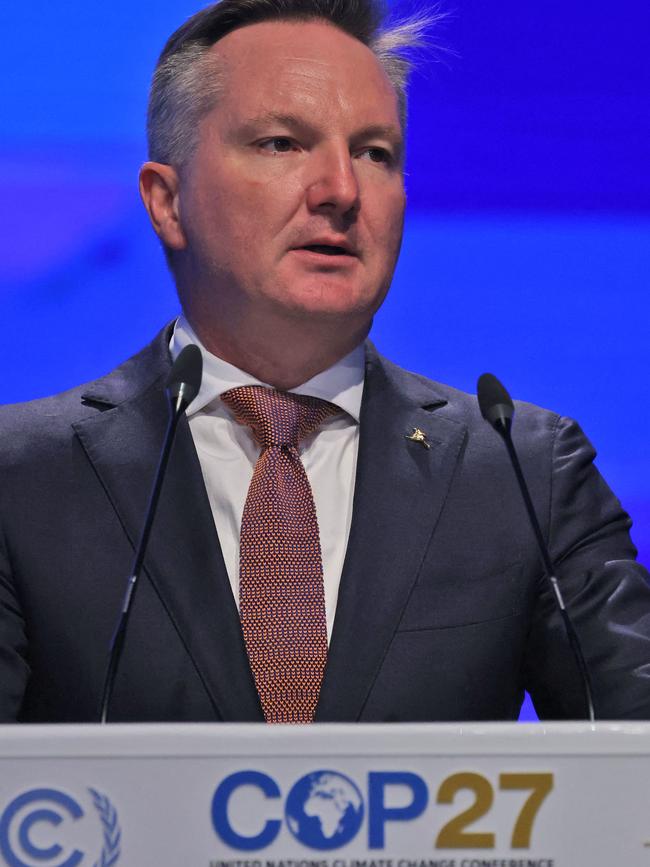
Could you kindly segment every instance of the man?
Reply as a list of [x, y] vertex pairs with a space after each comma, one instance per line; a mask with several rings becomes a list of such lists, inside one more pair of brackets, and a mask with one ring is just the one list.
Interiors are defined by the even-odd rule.
[[[104, 379], [54, 398], [7, 409], [1, 414], [0, 717], [3, 721], [97, 720], [109, 640], [116, 621], [167, 418], [164, 384], [172, 360], [188, 342], [202, 347], [205, 380], [175, 443], [109, 711], [111, 720], [439, 720], [516, 719], [526, 687], [543, 717], [580, 719], [585, 713], [581, 686], [501, 442], [481, 418], [474, 398], [398, 369], [363, 342], [388, 288], [400, 246], [403, 212], [404, 62], [398, 57], [409, 27], [381, 36], [372, 0], [224, 0], [196, 15], [170, 39], [155, 71], [149, 115], [150, 159], [141, 169], [141, 194], [176, 280], [184, 316], [148, 347]], [[650, 717], [650, 590], [628, 535], [629, 520], [591, 463], [594, 453], [574, 423], [526, 405], [518, 407], [515, 440], [590, 670], [599, 718]]]

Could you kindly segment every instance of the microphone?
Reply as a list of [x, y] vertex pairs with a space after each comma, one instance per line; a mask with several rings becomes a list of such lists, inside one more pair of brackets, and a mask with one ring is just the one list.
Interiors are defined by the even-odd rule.
[[493, 375], [488, 372], [480, 376], [477, 386], [477, 396], [481, 413], [485, 419], [500, 433], [510, 430], [514, 413], [514, 406], [509, 394], [499, 380]]
[[116, 675], [123, 649], [128, 622], [150, 535], [167, 466], [179, 419], [199, 391], [202, 377], [202, 354], [196, 345], [190, 344], [182, 350], [173, 364], [165, 386], [169, 407], [169, 421], [145, 517], [144, 523], [127, 586], [118, 623], [110, 645], [109, 658], [104, 682], [100, 714], [100, 722], [106, 724]]
[[195, 398], [200, 388], [202, 377], [202, 357], [200, 349], [195, 344], [188, 344], [179, 354], [172, 367], [166, 382], [166, 390], [171, 403], [172, 412], [178, 415], [184, 411]]
[[542, 559], [546, 575], [550, 583], [582, 681], [589, 722], [595, 722], [595, 715], [590, 677], [578, 637], [567, 610], [544, 537], [539, 523], [511, 435], [514, 412], [514, 405], [507, 390], [493, 374], [485, 373], [479, 377], [477, 385], [477, 396], [480, 410], [483, 417], [504, 440], [517, 480]]

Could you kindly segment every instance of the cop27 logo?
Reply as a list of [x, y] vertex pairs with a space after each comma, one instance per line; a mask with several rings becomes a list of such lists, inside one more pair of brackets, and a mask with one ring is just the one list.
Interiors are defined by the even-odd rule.
[[81, 805], [69, 795], [59, 790], [48, 788], [35, 788], [21, 794], [12, 800], [0, 817], [0, 851], [5, 864], [9, 867], [88, 867], [110, 867], [117, 864], [120, 853], [121, 832], [116, 811], [108, 798], [93, 788], [88, 789], [90, 800], [99, 820], [100, 834], [95, 855], [90, 855], [70, 846], [66, 849], [61, 843], [65, 836], [66, 824], [81, 821], [86, 816]]
[[[495, 798], [503, 792], [524, 793], [509, 835], [511, 849], [530, 849], [535, 821], [539, 811], [554, 785], [553, 773], [502, 773], [495, 784], [479, 773], [464, 772], [453, 774], [440, 782], [435, 795], [435, 804], [443, 815], [438, 820], [434, 812], [427, 825], [437, 825], [434, 849], [494, 849], [500, 841], [492, 830], [472, 830], [473, 824], [483, 818], [487, 821]], [[360, 831], [364, 818], [364, 799], [356, 783], [336, 770], [318, 770], [301, 777], [291, 787], [284, 801], [284, 823], [293, 837], [307, 848], [324, 851], [337, 849], [349, 843]], [[212, 824], [219, 838], [232, 849], [244, 851], [262, 850], [275, 842], [283, 828], [278, 801], [284, 797], [277, 782], [269, 774], [253, 770], [231, 773], [217, 787], [212, 802]], [[375, 771], [368, 773], [367, 799], [367, 843], [369, 849], [385, 849], [387, 827], [395, 823], [413, 822], [424, 814], [431, 798], [427, 781], [417, 774], [405, 771]], [[389, 806], [387, 794], [395, 786], [408, 792], [409, 800], [400, 806]], [[473, 800], [471, 804], [449, 816], [448, 804], [452, 809], [459, 793], [469, 793]]]

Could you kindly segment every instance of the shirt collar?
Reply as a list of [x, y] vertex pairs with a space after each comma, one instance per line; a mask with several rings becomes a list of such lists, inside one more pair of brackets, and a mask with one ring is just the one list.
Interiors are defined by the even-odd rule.
[[[170, 344], [170, 353], [174, 361], [184, 347], [192, 343], [199, 347], [203, 360], [203, 377], [198, 395], [188, 407], [187, 415], [191, 416], [204, 409], [224, 392], [232, 388], [248, 385], [270, 386], [211, 353], [204, 347], [186, 319], [181, 315], [175, 324]], [[290, 391], [297, 394], [308, 395], [329, 401], [348, 413], [355, 421], [359, 422], [365, 370], [365, 347], [361, 344], [330, 367]]]

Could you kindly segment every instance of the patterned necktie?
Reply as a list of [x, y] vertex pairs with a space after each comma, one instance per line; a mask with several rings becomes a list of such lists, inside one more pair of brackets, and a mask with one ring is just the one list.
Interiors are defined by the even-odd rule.
[[341, 412], [336, 406], [319, 399], [270, 389], [260, 386], [233, 388], [220, 396], [239, 422], [250, 427], [262, 449], [254, 470], [243, 513], [240, 540], [240, 615], [248, 656], [266, 721], [304, 723], [313, 721], [327, 655], [327, 637], [320, 539], [312, 491], [298, 452], [299, 441], [319, 427], [326, 417]]

